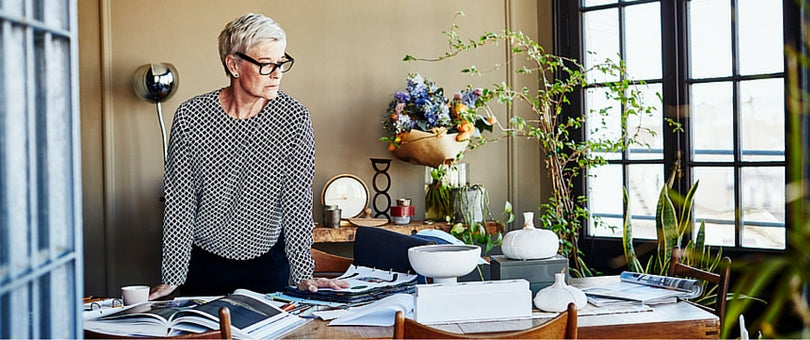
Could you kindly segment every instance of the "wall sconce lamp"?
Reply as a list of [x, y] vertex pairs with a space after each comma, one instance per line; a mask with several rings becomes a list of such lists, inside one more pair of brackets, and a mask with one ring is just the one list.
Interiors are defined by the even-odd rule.
[[179, 85], [179, 77], [176, 69], [171, 63], [153, 63], [143, 65], [137, 68], [132, 79], [132, 87], [136, 95], [143, 100], [156, 104], [158, 119], [161, 131], [163, 150], [163, 159], [165, 164], [167, 157], [166, 133], [162, 115], [161, 103], [171, 97], [176, 91]]

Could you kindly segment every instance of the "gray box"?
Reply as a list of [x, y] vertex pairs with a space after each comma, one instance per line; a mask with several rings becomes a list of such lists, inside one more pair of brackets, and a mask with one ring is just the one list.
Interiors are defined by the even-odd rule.
[[490, 276], [492, 280], [519, 279], [525, 279], [529, 282], [533, 297], [540, 290], [553, 284], [555, 280], [555, 274], [563, 271], [566, 275], [566, 279], [570, 278], [568, 263], [568, 259], [563, 256], [558, 254], [553, 257], [545, 259], [527, 260], [520, 260], [510, 259], [503, 255], [495, 255], [491, 256], [490, 267]]

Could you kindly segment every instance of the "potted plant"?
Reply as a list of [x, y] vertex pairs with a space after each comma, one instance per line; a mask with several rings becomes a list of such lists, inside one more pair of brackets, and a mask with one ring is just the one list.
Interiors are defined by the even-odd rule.
[[407, 82], [405, 91], [396, 91], [386, 110], [382, 124], [386, 134], [380, 140], [389, 144], [389, 150], [395, 158], [415, 164], [438, 168], [443, 165], [449, 165], [456, 161], [460, 153], [464, 152], [468, 146], [470, 138], [477, 130], [484, 129], [493, 130], [486, 119], [479, 116], [467, 114], [467, 105], [473, 105], [480, 95], [480, 91], [468, 89], [454, 95], [453, 101], [445, 97], [443, 88], [418, 74], [410, 74], [406, 77]]
[[380, 140], [388, 144], [388, 149], [396, 159], [430, 167], [432, 182], [426, 184], [425, 219], [443, 221], [454, 216], [452, 190], [465, 183], [451, 184], [448, 176], [457, 170], [457, 163], [469, 145], [470, 138], [486, 130], [492, 131], [491, 119], [471, 113], [467, 108], [474, 105], [480, 94], [480, 90], [469, 88], [455, 94], [452, 100], [445, 97], [443, 88], [418, 74], [412, 73], [407, 76], [405, 90], [395, 92], [387, 108], [382, 124], [385, 134]]
[[[547, 53], [542, 47], [525, 34], [508, 30], [499, 33], [486, 32], [476, 39], [464, 39], [459, 34], [455, 19], [464, 14], [458, 11], [449, 30], [444, 32], [449, 41], [450, 49], [439, 57], [425, 58], [406, 55], [403, 61], [440, 61], [490, 45], [501, 43], [509, 43], [512, 57], [524, 59], [526, 66], [514, 67], [517, 77], [536, 77], [539, 89], [513, 88], [505, 81], [482, 88], [478, 97], [459, 116], [480, 116], [493, 117], [491, 104], [511, 105], [519, 101], [527, 103], [529, 110], [516, 115], [505, 126], [490, 118], [487, 122], [498, 126], [504, 135], [490, 139], [483, 136], [471, 137], [468, 150], [502, 138], [524, 137], [535, 142], [544, 156], [544, 161], [551, 181], [552, 193], [547, 202], [540, 205], [540, 219], [546, 227], [558, 234], [561, 243], [560, 252], [569, 258], [574, 267], [571, 271], [580, 276], [592, 275], [582, 259], [577, 240], [580, 232], [589, 215], [585, 198], [574, 193], [574, 185], [591, 168], [607, 163], [600, 153], [621, 151], [634, 144], [643, 145], [638, 138], [642, 132], [653, 133], [641, 125], [642, 117], [651, 115], [653, 107], [645, 105], [641, 91], [635, 86], [644, 84], [631, 82], [624, 75], [624, 63], [608, 61], [587, 69], [575, 60]], [[610, 74], [622, 80], [599, 85], [606, 88], [621, 113], [622, 133], [614, 138], [591, 140], [576, 137], [584, 128], [593, 129], [607, 126], [605, 120], [611, 107], [606, 107], [582, 116], [566, 115], [565, 108], [570, 102], [568, 96], [588, 85], [586, 74], [592, 72]], [[477, 67], [471, 66], [460, 71], [474, 75], [482, 73]], [[628, 125], [628, 119], [635, 116], [640, 125], [633, 127]], [[495, 70], [503, 65], [495, 65]]]

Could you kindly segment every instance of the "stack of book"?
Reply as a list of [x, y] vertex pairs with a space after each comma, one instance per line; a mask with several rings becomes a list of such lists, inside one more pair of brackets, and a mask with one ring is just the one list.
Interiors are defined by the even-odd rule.
[[354, 304], [378, 300], [385, 297], [400, 293], [414, 293], [418, 275], [390, 271], [360, 266], [351, 265], [344, 274], [337, 278], [349, 283], [349, 288], [338, 289], [324, 288], [319, 288], [317, 292], [302, 291], [294, 287], [288, 287], [285, 291], [286, 295], [312, 300], [328, 301], [349, 304]]

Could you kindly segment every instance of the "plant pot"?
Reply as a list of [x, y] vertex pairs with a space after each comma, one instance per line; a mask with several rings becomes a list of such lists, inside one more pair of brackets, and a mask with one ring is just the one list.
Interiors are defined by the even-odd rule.
[[470, 224], [484, 221], [485, 209], [485, 190], [482, 186], [468, 187], [464, 187], [452, 189], [455, 216], [454, 221]]
[[416, 130], [412, 130], [404, 136], [400, 142], [400, 146], [391, 152], [394, 158], [414, 164], [434, 167], [454, 161], [458, 153], [466, 149], [469, 141], [458, 142], [456, 139], [457, 133], [449, 134], [444, 133], [438, 134]]

